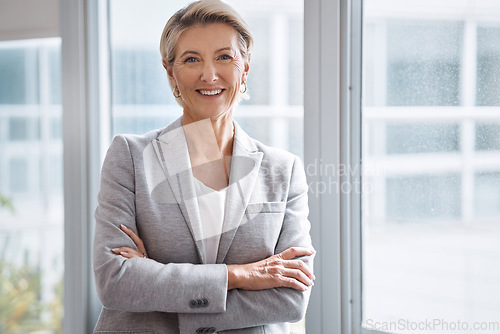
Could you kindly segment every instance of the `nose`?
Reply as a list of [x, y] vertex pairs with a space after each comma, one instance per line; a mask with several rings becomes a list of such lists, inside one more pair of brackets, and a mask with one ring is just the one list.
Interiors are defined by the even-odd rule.
[[216, 69], [215, 65], [211, 62], [205, 62], [203, 65], [202, 71], [201, 78], [202, 81], [210, 83], [216, 81], [218, 78]]

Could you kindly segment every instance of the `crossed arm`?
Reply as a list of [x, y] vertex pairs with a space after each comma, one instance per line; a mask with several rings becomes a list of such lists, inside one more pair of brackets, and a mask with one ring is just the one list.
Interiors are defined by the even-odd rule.
[[[295, 258], [305, 256], [311, 256], [315, 254], [314, 250], [302, 247], [290, 247], [282, 252], [257, 262], [239, 265], [227, 265], [228, 277], [228, 290], [236, 289], [253, 290], [262, 290], [280, 287], [286, 287], [295, 289], [301, 291], [306, 291], [308, 287], [312, 286], [315, 278], [311, 269], [304, 261]], [[122, 247], [111, 249], [115, 254], [120, 255], [128, 259], [135, 258], [147, 257], [147, 251], [143, 242], [138, 235], [124, 225], [120, 225], [121, 230], [128, 235], [136, 245], [137, 249], [129, 247]]]
[[[299, 186], [289, 194], [283, 226], [274, 256], [252, 263], [234, 265], [216, 264], [195, 265], [187, 263], [175, 263], [163, 264], [150, 259], [143, 258], [147, 251], [137, 233], [134, 224], [127, 228], [119, 226], [119, 221], [134, 223], [135, 218], [133, 165], [126, 141], [115, 142], [121, 152], [115, 152], [119, 159], [107, 161], [102, 171], [110, 171], [101, 187], [100, 208], [96, 212], [97, 223], [94, 250], [94, 262], [98, 292], [105, 307], [133, 312], [147, 312], [154, 311], [178, 313], [181, 333], [190, 333], [203, 323], [222, 330], [257, 326], [265, 324], [297, 321], [303, 317], [314, 277], [311, 266], [314, 253], [310, 244], [307, 210], [307, 186], [303, 169], [296, 168]], [[207, 296], [211, 303], [206, 309], [190, 309], [188, 302], [194, 295]]]

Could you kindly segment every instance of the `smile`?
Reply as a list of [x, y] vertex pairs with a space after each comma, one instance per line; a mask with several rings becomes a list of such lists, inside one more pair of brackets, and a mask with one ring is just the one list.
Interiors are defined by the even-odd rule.
[[199, 92], [203, 95], [211, 96], [215, 95], [219, 95], [224, 90], [220, 89], [215, 89], [217, 90], [198, 90], [198, 92]]

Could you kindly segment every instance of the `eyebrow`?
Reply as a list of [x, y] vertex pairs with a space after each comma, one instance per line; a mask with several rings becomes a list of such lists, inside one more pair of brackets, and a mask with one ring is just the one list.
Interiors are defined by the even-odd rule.
[[225, 47], [221, 48], [215, 51], [217, 53], [223, 51], [233, 51], [233, 48], [231, 47]]
[[[191, 50], [187, 50], [181, 54], [180, 58], [184, 57], [187, 54], [191, 54], [200, 55], [200, 53], [196, 51]], [[224, 51], [233, 51], [233, 48], [231, 47], [224, 47], [219, 49], [218, 49], [214, 52], [217, 53]]]

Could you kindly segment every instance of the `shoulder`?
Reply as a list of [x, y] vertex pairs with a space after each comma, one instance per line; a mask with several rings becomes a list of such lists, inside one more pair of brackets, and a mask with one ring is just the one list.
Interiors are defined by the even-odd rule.
[[237, 143], [243, 147], [249, 152], [259, 152], [263, 153], [263, 157], [262, 161], [263, 163], [267, 162], [272, 164], [285, 165], [293, 165], [295, 161], [300, 161], [299, 157], [283, 149], [267, 145], [258, 140], [251, 137], [235, 122], [235, 131], [236, 139]]
[[237, 145], [245, 148], [245, 151], [263, 154], [260, 166], [260, 173], [264, 175], [269, 181], [271, 180], [275, 182], [289, 182], [300, 176], [299, 179], [303, 179], [304, 169], [301, 160], [298, 156], [283, 149], [267, 145], [258, 140], [251, 137], [236, 124], [236, 137]]
[[[262, 158], [259, 170], [260, 176], [265, 184], [267, 189], [271, 191], [273, 195], [271, 197], [280, 194], [286, 194], [286, 198], [290, 199], [307, 194], [308, 190], [307, 180], [303, 164], [300, 157], [283, 149], [267, 145], [253, 138], [251, 140], [255, 146], [256, 151], [262, 153]], [[278, 198], [277, 201], [283, 201], [285, 198]]]
[[152, 130], [144, 134], [139, 135], [135, 134], [119, 134], [114, 137], [110, 146], [107, 153], [127, 153], [132, 155], [136, 152], [143, 152], [143, 150], [155, 140], [160, 138], [167, 133], [179, 127], [181, 123], [181, 119], [180, 118], [163, 128]]
[[255, 139], [251, 139], [253, 140], [258, 151], [263, 153], [263, 160], [266, 160], [272, 163], [288, 165], [294, 164], [295, 161], [301, 159], [299, 157], [281, 148], [270, 146], [263, 143]]
[[163, 130], [164, 129], [156, 129], [141, 135], [131, 134], [119, 134], [114, 137], [110, 146], [110, 150], [114, 148], [126, 148], [129, 150], [133, 150], [139, 148], [143, 148], [159, 137]]

